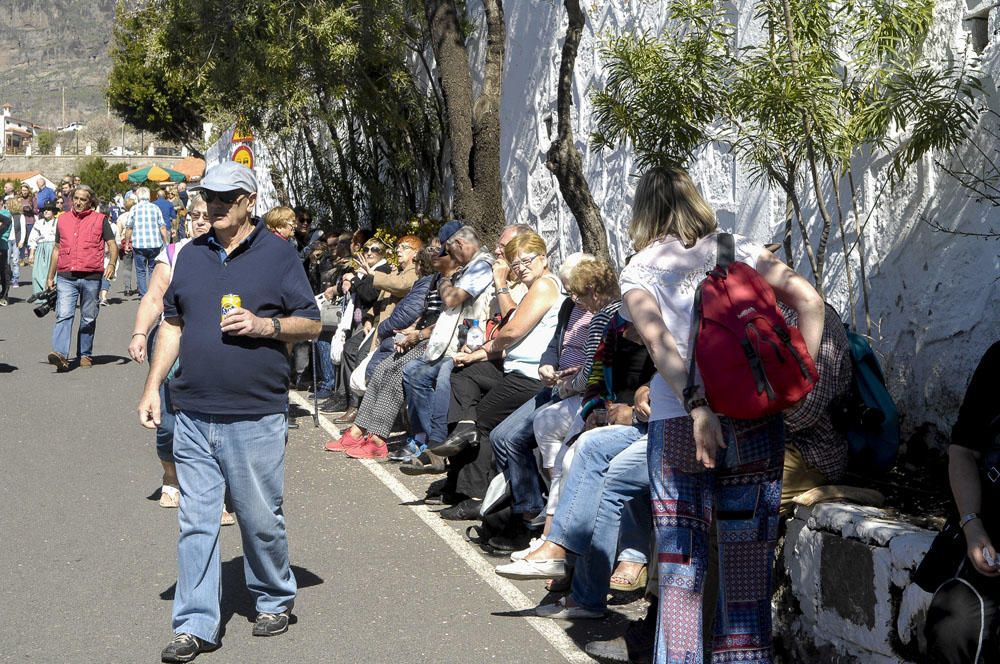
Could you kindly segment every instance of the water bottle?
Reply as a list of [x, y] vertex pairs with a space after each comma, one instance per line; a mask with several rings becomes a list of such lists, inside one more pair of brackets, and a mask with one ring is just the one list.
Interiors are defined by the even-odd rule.
[[484, 331], [482, 329], [479, 325], [479, 319], [474, 319], [466, 337], [466, 344], [471, 351], [474, 351], [478, 349], [483, 345], [485, 337]]

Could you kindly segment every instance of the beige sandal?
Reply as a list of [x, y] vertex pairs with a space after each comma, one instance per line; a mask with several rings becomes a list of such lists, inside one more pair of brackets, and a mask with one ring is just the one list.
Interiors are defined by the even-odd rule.
[[610, 578], [610, 589], [623, 592], [632, 592], [646, 587], [648, 578], [648, 567], [644, 564], [637, 574], [632, 578], [625, 574], [616, 572]]
[[180, 492], [177, 487], [170, 485], [163, 485], [161, 488], [161, 494], [159, 500], [159, 505], [164, 508], [178, 508], [180, 500]]

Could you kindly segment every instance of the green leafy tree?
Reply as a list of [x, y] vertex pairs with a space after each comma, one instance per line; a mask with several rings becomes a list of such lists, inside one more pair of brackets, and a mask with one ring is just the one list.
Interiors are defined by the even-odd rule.
[[119, 180], [119, 174], [131, 170], [130, 166], [123, 164], [111, 164], [99, 157], [93, 157], [80, 160], [77, 164], [76, 172], [80, 177], [82, 182], [93, 188], [101, 202], [107, 202], [117, 193], [124, 191], [128, 187]]
[[[933, 1], [850, 0], [835, 5], [824, 0], [758, 0], [755, 13], [767, 36], [758, 43], [737, 49], [719, 3], [709, 0], [675, 0], [671, 4], [672, 27], [659, 36], [613, 39], [605, 50], [610, 73], [607, 86], [594, 95], [601, 129], [592, 139], [602, 147], [632, 142], [642, 163], [686, 164], [699, 147], [714, 140], [727, 144], [757, 182], [782, 190], [786, 198], [784, 244], [787, 262], [796, 264], [793, 238], [797, 230], [804, 261], [821, 293], [825, 285], [829, 243], [835, 229], [839, 235], [845, 262], [852, 319], [858, 289], [870, 329], [864, 236], [867, 217], [862, 217], [852, 167], [888, 157], [889, 175], [879, 197], [928, 153], [952, 150], [966, 139], [980, 113], [974, 98], [982, 91], [978, 79], [960, 64], [922, 62], [922, 47], [933, 18]], [[819, 219], [810, 225], [803, 201], [809, 196]], [[858, 261], [860, 289], [853, 282], [852, 260]]]
[[35, 145], [38, 154], [45, 155], [52, 154], [57, 138], [57, 133], [52, 130], [42, 130], [35, 138]]

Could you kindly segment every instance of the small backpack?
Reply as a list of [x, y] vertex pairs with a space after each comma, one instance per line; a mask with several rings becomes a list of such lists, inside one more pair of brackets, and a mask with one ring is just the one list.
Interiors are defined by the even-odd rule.
[[889, 471], [895, 462], [900, 442], [900, 426], [898, 410], [886, 386], [883, 372], [876, 355], [865, 337], [847, 329], [853, 372], [853, 380], [851, 392], [832, 406], [833, 426], [848, 439], [849, 468], [867, 474], [877, 474]]
[[714, 412], [736, 419], [755, 419], [781, 412], [804, 398], [815, 386], [818, 376], [814, 363], [797, 328], [788, 326], [778, 308], [773, 290], [754, 268], [735, 260], [735, 238], [730, 233], [718, 235], [718, 256], [716, 265], [698, 287], [695, 297], [690, 364], [685, 399], [691, 399], [697, 391], [695, 369], [700, 371], [706, 399]]

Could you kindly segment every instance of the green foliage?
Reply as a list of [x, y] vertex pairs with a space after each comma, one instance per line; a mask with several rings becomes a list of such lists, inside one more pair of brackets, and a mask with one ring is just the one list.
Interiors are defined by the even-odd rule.
[[37, 154], [46, 155], [52, 154], [57, 140], [57, 133], [52, 130], [42, 130], [35, 138], [34, 143]]
[[591, 136], [592, 145], [599, 148], [608, 148], [628, 142], [634, 146], [640, 165], [685, 165], [698, 147], [713, 139], [712, 124], [722, 112], [727, 79], [734, 64], [730, 47], [732, 28], [725, 20], [723, 10], [715, 7], [711, 0], [677, 0], [671, 4], [671, 18], [678, 22], [677, 39], [665, 40], [646, 34], [637, 37], [626, 35], [613, 38], [600, 50], [607, 64], [607, 84], [593, 95], [595, 125], [601, 128]]
[[82, 182], [93, 188], [101, 202], [106, 202], [112, 198], [114, 194], [126, 190], [127, 186], [119, 180], [119, 174], [132, 169], [129, 165], [121, 164], [111, 164], [99, 157], [92, 157], [79, 161], [76, 170]]

